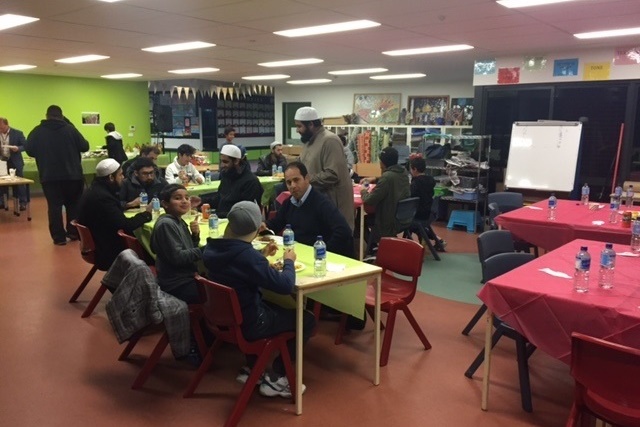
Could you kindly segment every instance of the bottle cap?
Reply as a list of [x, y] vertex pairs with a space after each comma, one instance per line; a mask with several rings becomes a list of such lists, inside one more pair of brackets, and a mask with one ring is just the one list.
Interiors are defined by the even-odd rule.
[[588, 249], [588, 247], [586, 246], [581, 246], [580, 249], [582, 251], [587, 251]]
[[317, 240], [322, 240], [322, 235], [318, 235], [317, 238]]
[[612, 249], [613, 245], [612, 243], [606, 243], [605, 247], [608, 249]]

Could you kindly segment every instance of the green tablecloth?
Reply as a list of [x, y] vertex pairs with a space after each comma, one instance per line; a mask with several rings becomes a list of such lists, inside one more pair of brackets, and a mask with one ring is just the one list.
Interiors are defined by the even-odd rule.
[[[24, 177], [33, 180], [34, 184], [31, 185], [31, 191], [41, 191], [41, 185], [35, 159], [31, 158], [25, 158], [24, 173]], [[81, 162], [84, 178], [87, 185], [90, 185], [95, 175], [95, 170], [98, 163], [107, 157], [94, 157], [90, 158], [83, 158]]]
[[[310, 295], [311, 298], [335, 309], [362, 319], [363, 317], [366, 292], [366, 281], [346, 286], [341, 286], [317, 291]], [[312, 247], [297, 242], [295, 248], [297, 260], [305, 265], [305, 269], [296, 273], [298, 277], [313, 277], [314, 253]], [[155, 257], [150, 247], [151, 235], [155, 224], [155, 220], [145, 224], [134, 232], [136, 236], [146, 250]], [[347, 269], [361, 265], [359, 261], [329, 252], [327, 256], [327, 263], [329, 267], [343, 267]], [[291, 308], [295, 308], [294, 302], [290, 297], [267, 292], [265, 297], [281, 305]], [[209, 233], [208, 222], [200, 220], [200, 247], [205, 246]], [[227, 219], [221, 219], [219, 223], [219, 236], [222, 236], [228, 223]], [[280, 248], [277, 254], [269, 259], [274, 260], [282, 256], [283, 248]], [[327, 275], [341, 276], [344, 272], [333, 272], [329, 271]], [[127, 211], [126, 216], [135, 216], [136, 211]], [[191, 220], [187, 217], [182, 217], [186, 220]]]
[[[279, 183], [283, 182], [283, 178], [261, 177], [258, 178], [264, 190], [262, 197], [261, 204], [264, 206], [268, 205], [275, 197], [275, 186]], [[209, 184], [203, 184], [187, 187], [188, 193], [191, 195], [201, 195], [203, 194], [217, 192], [221, 182], [217, 180], [212, 182]]]

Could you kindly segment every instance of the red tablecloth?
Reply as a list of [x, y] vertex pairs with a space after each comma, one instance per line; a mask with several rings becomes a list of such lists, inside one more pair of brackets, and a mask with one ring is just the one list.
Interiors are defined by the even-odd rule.
[[[608, 204], [603, 204], [603, 209], [591, 210], [575, 201], [565, 200], [558, 200], [558, 206], [556, 210], [556, 220], [552, 221], [547, 219], [547, 208], [548, 200], [543, 200], [529, 207], [525, 207], [497, 216], [495, 220], [498, 225], [512, 232], [515, 237], [531, 243], [546, 250], [552, 250], [577, 238], [587, 239], [629, 245], [631, 236], [630, 228], [622, 228], [620, 214], [618, 223], [614, 224], [609, 223], [610, 210]], [[603, 221], [604, 225], [594, 225], [592, 221]], [[637, 206], [627, 210], [640, 210]]]
[[[575, 240], [485, 284], [478, 295], [491, 311], [523, 335], [544, 352], [566, 363], [570, 363], [571, 333], [575, 331], [640, 349], [640, 258], [617, 256], [613, 290], [604, 290], [597, 287], [598, 259], [604, 243], [590, 240]], [[541, 272], [540, 268], [549, 268], [573, 276], [575, 254], [581, 245], [587, 245], [592, 257], [590, 276], [590, 291], [584, 294], [578, 294], [573, 289], [573, 279], [560, 278]], [[613, 245], [616, 252], [628, 251], [628, 246]]]

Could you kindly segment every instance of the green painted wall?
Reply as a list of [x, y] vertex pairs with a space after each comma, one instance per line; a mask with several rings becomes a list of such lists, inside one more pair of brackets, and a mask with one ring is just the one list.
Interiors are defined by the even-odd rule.
[[[129, 145], [149, 143], [150, 139], [148, 87], [147, 82], [114, 81], [110, 80], [4, 73], [0, 73], [0, 116], [6, 117], [12, 127], [22, 130], [26, 136], [44, 118], [48, 106], [54, 104], [61, 107], [65, 116], [73, 123], [90, 143], [92, 149], [99, 148], [104, 145], [106, 133], [103, 128], [105, 123], [112, 122], [123, 136], [125, 146]], [[101, 125], [82, 125], [81, 112], [99, 112]], [[129, 128], [132, 124], [136, 128], [131, 137]]]

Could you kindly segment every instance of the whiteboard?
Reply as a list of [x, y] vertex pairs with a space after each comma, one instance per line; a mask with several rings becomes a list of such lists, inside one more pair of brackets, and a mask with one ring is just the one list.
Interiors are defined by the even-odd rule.
[[515, 122], [512, 127], [512, 132], [505, 181], [506, 188], [517, 188], [547, 191], [573, 191], [579, 151], [582, 122], [539, 121], [539, 122]]

